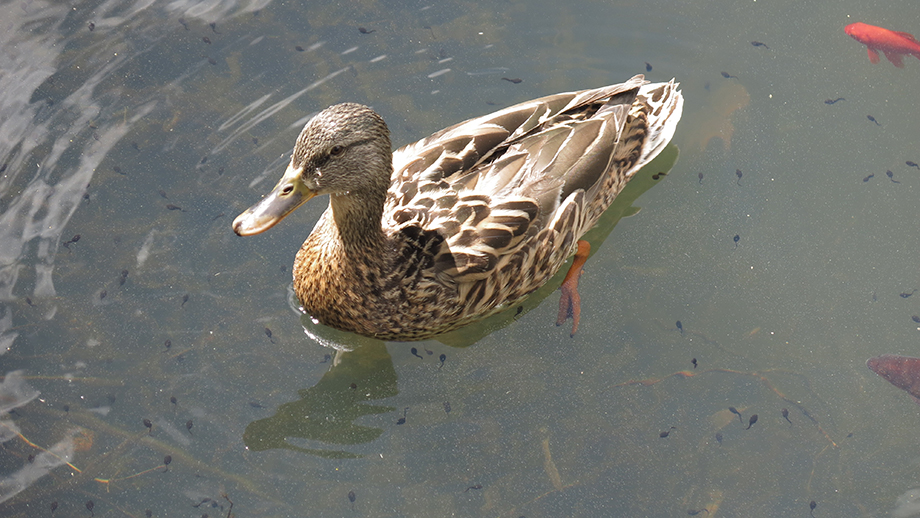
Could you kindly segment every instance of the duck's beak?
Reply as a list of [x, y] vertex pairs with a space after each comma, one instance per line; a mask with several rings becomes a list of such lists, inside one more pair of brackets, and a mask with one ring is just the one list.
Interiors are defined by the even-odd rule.
[[271, 192], [259, 202], [238, 216], [232, 223], [232, 228], [237, 235], [242, 236], [257, 234], [268, 230], [301, 205], [316, 195], [315, 191], [306, 186], [300, 177], [301, 170], [289, 166], [284, 175]]

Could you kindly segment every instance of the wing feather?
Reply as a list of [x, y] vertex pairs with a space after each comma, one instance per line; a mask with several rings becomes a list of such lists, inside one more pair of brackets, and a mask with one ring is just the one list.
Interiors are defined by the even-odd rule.
[[[393, 180], [384, 211], [395, 232], [410, 226], [444, 237], [432, 261], [437, 275], [461, 283], [485, 278], [495, 270], [523, 260], [516, 252], [529, 236], [540, 235], [560, 250], [567, 251], [594, 220], [588, 205], [606, 207], [622, 186], [609, 193], [611, 170], [624, 165], [631, 176], [643, 162], [643, 157], [654, 156], [673, 134], [673, 124], [650, 129], [644, 109], [654, 111], [657, 118], [664, 111], [681, 108], [666, 103], [675, 96], [665, 95], [674, 82], [644, 89], [645, 79], [638, 75], [626, 83], [588, 91], [558, 94], [527, 102], [449, 127], [395, 152]], [[545, 230], [556, 236], [543, 236]], [[487, 299], [490, 294], [476, 292]]]

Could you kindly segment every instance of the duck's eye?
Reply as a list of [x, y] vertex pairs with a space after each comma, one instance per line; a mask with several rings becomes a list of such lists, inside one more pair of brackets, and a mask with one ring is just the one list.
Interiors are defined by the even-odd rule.
[[344, 151], [345, 150], [344, 146], [338, 145], [334, 145], [330, 150], [330, 155], [335, 156], [341, 155]]

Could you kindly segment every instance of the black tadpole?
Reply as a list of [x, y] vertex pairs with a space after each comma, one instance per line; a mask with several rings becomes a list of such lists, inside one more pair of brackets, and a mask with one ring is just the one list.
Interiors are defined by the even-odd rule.
[[749, 419], [749, 423], [745, 430], [749, 430], [757, 421], [758, 419], [758, 415], [756, 414], [752, 414]]
[[742, 425], [743, 424], [742, 415], [735, 407], [731, 406], [727, 408], [731, 413], [735, 414], [739, 417], [739, 421]]

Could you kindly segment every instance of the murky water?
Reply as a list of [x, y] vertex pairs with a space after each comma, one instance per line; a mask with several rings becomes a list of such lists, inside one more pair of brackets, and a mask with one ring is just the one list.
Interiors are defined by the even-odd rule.
[[[920, 62], [908, 56], [903, 69], [869, 62], [863, 46], [843, 34], [845, 24], [862, 21], [912, 33], [910, 1], [868, 6], [855, 2], [648, 2], [362, 3], [104, 1], [67, 3], [29, 0], [0, 3], [0, 352], [0, 441], [0, 510], [12, 516], [268, 516], [808, 516], [857, 516], [910, 515], [920, 477], [917, 467], [917, 405], [864, 366], [866, 358], [887, 352], [917, 356], [919, 296], [900, 297], [920, 287], [917, 192], [920, 127], [914, 88]], [[636, 73], [681, 82], [687, 104], [674, 142], [681, 152], [675, 167], [660, 181], [640, 174], [609, 214], [582, 279], [582, 326], [574, 339], [554, 325], [557, 296], [550, 285], [525, 305], [527, 310], [433, 341], [411, 344], [352, 343], [354, 353], [329, 347], [289, 304], [292, 259], [326, 203], [313, 201], [266, 234], [240, 239], [230, 231], [230, 221], [275, 184], [303, 122], [329, 104], [348, 100], [370, 104], [389, 122], [394, 144], [403, 145], [452, 123], [530, 98], [623, 81]]]

